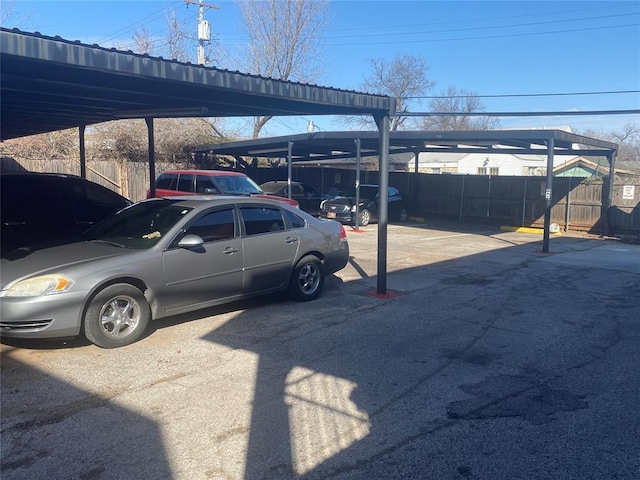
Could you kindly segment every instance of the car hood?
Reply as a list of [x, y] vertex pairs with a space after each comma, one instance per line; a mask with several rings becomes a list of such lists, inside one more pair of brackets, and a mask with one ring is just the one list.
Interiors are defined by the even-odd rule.
[[[356, 197], [338, 196], [340, 197], [335, 197], [325, 201], [327, 204], [342, 205], [354, 205], [356, 202]], [[360, 202], [361, 204], [369, 202], [370, 200], [360, 197]]]
[[2, 263], [0, 274], [2, 288], [10, 282], [23, 277], [63, 271], [68, 268], [88, 262], [121, 255], [132, 252], [132, 250], [97, 242], [80, 242], [39, 250], [19, 259]]

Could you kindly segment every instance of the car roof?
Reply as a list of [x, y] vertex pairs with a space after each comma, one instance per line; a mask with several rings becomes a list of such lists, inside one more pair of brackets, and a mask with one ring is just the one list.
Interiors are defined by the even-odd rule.
[[184, 170], [166, 170], [160, 174], [190, 174], [210, 176], [246, 176], [246, 174], [239, 172], [224, 170], [209, 170], [189, 169]]
[[213, 195], [192, 195], [188, 196], [180, 196], [158, 197], [142, 200], [142, 202], [163, 201], [172, 203], [187, 207], [196, 208], [207, 206], [225, 205], [230, 203], [241, 204], [266, 204], [280, 207], [285, 206], [297, 210], [292, 206], [280, 200], [268, 198], [251, 196], [214, 195]]

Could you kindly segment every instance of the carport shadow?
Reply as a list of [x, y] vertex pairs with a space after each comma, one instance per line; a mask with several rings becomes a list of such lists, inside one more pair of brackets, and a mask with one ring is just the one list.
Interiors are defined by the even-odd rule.
[[[26, 364], [15, 358], [16, 349], [5, 348], [1, 354], [2, 447], [0, 451], [0, 468], [3, 480], [40, 479], [72, 479], [143, 478], [170, 479], [172, 475], [159, 425], [151, 419], [120, 406], [109, 397], [88, 393], [68, 383]], [[25, 404], [25, 398], [36, 399], [37, 405]]]
[[[443, 464], [435, 436], [473, 420], [514, 419], [533, 425], [553, 423], [556, 414], [587, 409], [588, 403], [577, 393], [553, 383], [560, 373], [552, 366], [540, 367], [518, 351], [536, 352], [539, 347], [508, 343], [514, 339], [531, 341], [531, 336], [523, 331], [547, 309], [570, 302], [557, 282], [548, 292], [549, 281], [545, 275], [524, 271], [539, 249], [529, 244], [393, 273], [391, 278], [433, 276], [428, 310], [420, 307], [420, 288], [408, 305], [413, 282], [407, 280], [405, 293], [390, 300], [366, 297], [370, 279], [327, 288], [320, 299], [304, 306], [293, 302], [263, 306], [259, 311], [242, 313], [203, 337], [210, 342], [255, 353], [258, 359], [243, 479], [323, 479], [355, 474], [354, 478], [422, 478], [414, 466], [404, 464], [393, 456], [429, 438], [425, 451], [408, 455], [433, 464], [434, 478], [474, 478], [471, 467], [460, 459], [458, 464]], [[571, 318], [570, 324], [584, 322], [571, 350], [561, 342], [548, 347], [559, 357], [558, 364], [569, 370], [600, 355], [589, 346], [603, 331], [584, 318]], [[492, 451], [502, 452], [497, 457], [469, 460], [480, 467], [484, 461], [494, 462], [490, 479], [510, 463], [510, 439], [492, 438]], [[461, 379], [472, 372], [484, 379], [476, 383], [467, 381], [442, 391], [449, 369], [461, 371]], [[501, 348], [486, 346], [483, 340], [488, 331], [499, 332]], [[533, 290], [544, 305], [526, 300]], [[570, 450], [557, 454], [576, 458], [583, 453]], [[526, 319], [518, 326], [505, 324], [510, 318]], [[454, 291], [460, 304], [454, 310], [450, 302]], [[458, 446], [463, 450], [473, 448], [473, 442]], [[376, 462], [390, 456], [389, 465]], [[525, 471], [522, 478], [536, 478]], [[516, 288], [509, 286], [517, 276]], [[494, 373], [505, 369], [509, 374]], [[512, 297], [518, 291], [523, 297]]]

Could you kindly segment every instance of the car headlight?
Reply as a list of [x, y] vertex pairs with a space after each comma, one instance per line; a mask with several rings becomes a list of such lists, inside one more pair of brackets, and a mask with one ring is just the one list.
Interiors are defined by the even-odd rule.
[[327, 200], [324, 200], [320, 202], [320, 209], [324, 209], [326, 201]]
[[353, 205], [351, 208], [351, 212], [354, 213], [356, 212], [356, 205]]
[[6, 290], [1, 293], [1, 296], [8, 297], [25, 297], [46, 295], [64, 292], [73, 285], [73, 281], [67, 277], [61, 274], [50, 274], [31, 278], [20, 281], [12, 285]]

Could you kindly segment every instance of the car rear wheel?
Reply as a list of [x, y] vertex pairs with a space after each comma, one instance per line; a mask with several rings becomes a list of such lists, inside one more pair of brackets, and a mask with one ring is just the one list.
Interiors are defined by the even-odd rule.
[[124, 346], [135, 342], [143, 335], [151, 316], [148, 302], [141, 291], [137, 288], [128, 284], [115, 284], [107, 287], [96, 294], [86, 311], [84, 318], [84, 330], [86, 338], [94, 344], [103, 348], [114, 348]]
[[313, 300], [318, 297], [323, 287], [324, 282], [324, 278], [322, 270], [322, 265], [319, 259], [312, 255], [308, 255], [299, 261], [293, 272], [289, 288], [289, 295], [294, 299], [298, 301], [308, 301]]
[[359, 213], [359, 222], [358, 222], [360, 226], [368, 226], [371, 220], [371, 215], [369, 210], [367, 209], [361, 209]]

